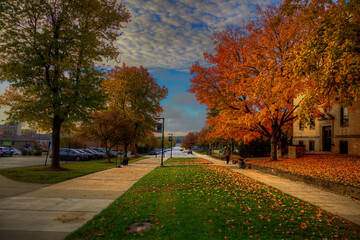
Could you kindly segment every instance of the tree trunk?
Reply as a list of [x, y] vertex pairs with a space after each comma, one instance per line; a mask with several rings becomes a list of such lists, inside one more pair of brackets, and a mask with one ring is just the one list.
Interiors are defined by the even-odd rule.
[[278, 141], [277, 137], [273, 135], [270, 140], [271, 145], [270, 160], [271, 161], [275, 161], [279, 160], [277, 158], [277, 147]]
[[108, 163], [110, 163], [111, 157], [110, 150], [106, 144], [105, 146], [106, 152]]
[[124, 146], [124, 159], [127, 159], [127, 150], [128, 144], [125, 143]]
[[53, 120], [52, 135], [52, 159], [51, 168], [60, 169], [60, 153], [59, 155], [60, 147], [60, 134], [61, 124], [62, 122], [59, 116], [57, 115], [55, 115]]

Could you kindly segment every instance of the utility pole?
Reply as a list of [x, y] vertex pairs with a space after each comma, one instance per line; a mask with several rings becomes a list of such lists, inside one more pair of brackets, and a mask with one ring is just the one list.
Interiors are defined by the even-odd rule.
[[161, 124], [159, 125], [158, 123], [157, 128], [157, 132], [160, 132], [161, 130], [162, 134], [162, 149], [161, 158], [161, 162], [160, 166], [163, 167], [163, 163], [164, 147], [164, 118], [155, 118], [158, 120], [162, 119], [163, 123], [162, 121], [162, 125], [163, 126], [159, 127]]
[[171, 143], [171, 153], [170, 158], [172, 158], [172, 144], [173, 134], [171, 133], [169, 133], [169, 140]]

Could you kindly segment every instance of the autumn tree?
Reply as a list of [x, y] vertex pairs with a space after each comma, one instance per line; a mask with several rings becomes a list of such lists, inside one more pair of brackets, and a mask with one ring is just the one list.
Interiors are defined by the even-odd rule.
[[49, 0], [30, 0], [16, 1], [6, 0], [1, 2], [0, 61], [0, 80], [9, 81], [11, 86], [5, 94], [4, 99], [5, 104], [10, 107], [9, 114], [10, 119], [37, 124], [41, 123], [52, 125], [52, 145], [53, 155], [51, 168], [60, 168], [59, 157], [60, 135], [61, 127], [64, 122], [73, 122], [84, 118], [91, 112], [104, 105], [105, 96], [99, 87], [102, 80], [102, 67], [100, 63], [104, 60], [113, 60], [118, 56], [119, 52], [115, 42], [122, 33], [123, 24], [129, 21], [130, 14], [122, 4], [114, 0], [84, 0], [80, 1], [64, 0], [53, 1]]
[[355, 101], [360, 101], [360, 81], [359, 77], [360, 61], [360, 1], [356, 0], [315, 0], [307, 2], [306, 6], [303, 10], [299, 23], [299, 28], [307, 34], [303, 35], [301, 43], [297, 45], [296, 50], [292, 56], [292, 63], [291, 67], [295, 68], [295, 73], [311, 86], [307, 91], [299, 113], [303, 117], [314, 112], [314, 107], [330, 105], [336, 103], [345, 106], [350, 105]]
[[[139, 68], [126, 66], [125, 64], [121, 67], [116, 66], [114, 69], [106, 73], [104, 82], [102, 88], [105, 90], [109, 97], [109, 109], [115, 109], [119, 112], [120, 116], [130, 122], [129, 130], [134, 134], [134, 139], [131, 143], [135, 144], [143, 136], [155, 130], [157, 116], [158, 118], [163, 110], [160, 104], [160, 101], [167, 97], [168, 89], [164, 86], [162, 87], [157, 84], [156, 79], [154, 79], [146, 69], [141, 66]], [[128, 145], [124, 145], [125, 151], [126, 153]]]
[[131, 132], [131, 122], [121, 117], [117, 110], [104, 110], [94, 112], [88, 120], [82, 122], [78, 130], [79, 136], [85, 139], [90, 140], [96, 140], [102, 143], [106, 150], [108, 161], [110, 162], [111, 155], [110, 150], [115, 147], [124, 144], [128, 144], [133, 141], [135, 134], [134, 132]]
[[183, 140], [182, 145], [182, 147], [189, 149], [193, 148], [191, 147], [194, 146], [195, 146], [197, 141], [197, 137], [198, 133], [196, 132], [189, 132], [185, 137]]
[[147, 152], [148, 154], [152, 148], [153, 149], [157, 147], [158, 140], [153, 133], [150, 132], [147, 134], [139, 140], [137, 145], [140, 146], [141, 146], [142, 152], [143, 153]]
[[301, 38], [302, 32], [297, 27], [296, 21], [300, 13], [300, 5], [293, 5], [290, 1], [286, 1], [278, 7], [269, 8], [263, 11], [259, 10], [257, 14], [257, 19], [246, 23], [242, 26], [229, 27], [224, 31], [214, 35], [214, 39], [216, 54], [204, 54], [204, 58], [210, 66], [202, 66], [198, 62], [191, 67], [191, 73], [195, 75], [191, 80], [190, 92], [194, 93], [200, 102], [207, 105], [209, 109], [214, 108], [219, 111], [219, 115], [213, 118], [219, 131], [224, 134], [228, 134], [237, 140], [244, 139], [248, 141], [262, 135], [271, 140], [271, 160], [277, 160], [277, 146], [284, 127], [292, 122], [295, 117], [294, 112], [298, 105], [293, 105], [294, 98], [300, 94], [304, 88], [304, 82], [297, 78], [288, 66], [291, 54]]

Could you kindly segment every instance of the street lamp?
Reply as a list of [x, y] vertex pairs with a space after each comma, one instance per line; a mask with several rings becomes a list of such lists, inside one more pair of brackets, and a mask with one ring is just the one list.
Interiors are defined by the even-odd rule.
[[170, 135], [169, 140], [171, 143], [171, 153], [170, 158], [172, 158], [172, 142], [173, 134], [171, 133], [169, 133], [169, 137]]
[[[161, 160], [161, 165], [159, 166], [163, 167], [163, 163], [164, 147], [164, 118], [155, 118], [157, 119], [155, 120], [160, 120], [162, 119], [163, 123], [162, 121], [162, 129], [161, 127], [162, 135], [162, 145]], [[159, 133], [159, 129], [158, 127], [158, 131]]]

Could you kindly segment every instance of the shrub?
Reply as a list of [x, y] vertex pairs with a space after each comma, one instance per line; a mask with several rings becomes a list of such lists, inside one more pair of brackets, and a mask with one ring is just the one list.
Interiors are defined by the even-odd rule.
[[37, 150], [33, 152], [32, 155], [37, 156], [41, 156], [42, 154], [41, 150]]
[[29, 154], [29, 152], [25, 150], [22, 150], [21, 153], [22, 155], [27, 156], [25, 155], [31, 155], [31, 153]]
[[241, 143], [238, 148], [239, 150], [239, 155], [243, 157], [259, 157], [268, 156], [270, 152], [270, 140], [256, 139], [247, 144]]

